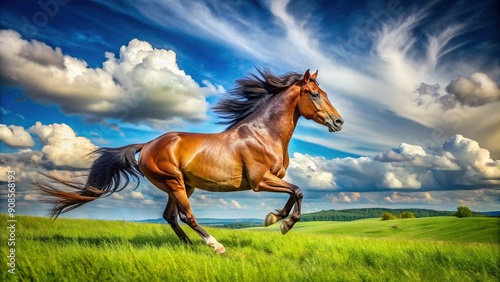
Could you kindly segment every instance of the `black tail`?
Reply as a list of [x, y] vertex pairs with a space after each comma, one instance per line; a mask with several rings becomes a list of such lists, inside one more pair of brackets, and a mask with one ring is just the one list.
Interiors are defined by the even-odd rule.
[[62, 184], [67, 187], [71, 191], [58, 189], [52, 184], [40, 182], [38, 181], [34, 183], [41, 191], [45, 196], [45, 201], [53, 204], [50, 213], [51, 217], [56, 218], [62, 213], [68, 212], [96, 199], [108, 196], [115, 192], [123, 190], [129, 183], [132, 177], [137, 183], [136, 189], [142, 175], [138, 168], [138, 165], [135, 159], [135, 154], [141, 150], [144, 144], [135, 144], [117, 148], [101, 148], [90, 154], [98, 154], [99, 156], [93, 163], [90, 168], [86, 184], [60, 179], [43, 174], [47, 177], [51, 179], [56, 183]]

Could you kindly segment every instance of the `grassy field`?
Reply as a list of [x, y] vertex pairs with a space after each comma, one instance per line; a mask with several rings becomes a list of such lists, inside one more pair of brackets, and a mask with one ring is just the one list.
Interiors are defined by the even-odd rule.
[[[207, 228], [229, 251], [223, 255], [215, 255], [189, 228], [184, 228], [195, 244], [191, 246], [182, 245], [167, 225], [109, 221], [63, 219], [52, 222], [45, 218], [31, 217], [18, 217], [16, 229], [16, 275], [9, 274], [5, 262], [0, 281], [495, 281], [500, 275], [500, 253], [499, 230], [500, 218], [477, 218], [457, 219], [453, 217], [383, 221], [374, 219], [340, 223], [334, 222], [321, 223], [313, 222], [299, 223], [289, 234], [282, 236], [274, 226], [264, 230], [236, 230]], [[3, 243], [9, 234], [3, 230], [1, 237]], [[4, 246], [2, 256], [4, 263], [8, 254]], [[8, 217], [1, 215], [0, 220], [5, 223]], [[399, 228], [390, 228], [396, 224]]]

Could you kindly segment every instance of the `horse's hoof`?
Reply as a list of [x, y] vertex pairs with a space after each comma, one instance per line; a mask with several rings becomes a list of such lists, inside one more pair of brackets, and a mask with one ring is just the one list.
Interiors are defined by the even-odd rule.
[[280, 225], [281, 233], [284, 235], [290, 230], [287, 225], [285, 221], [282, 221]]
[[277, 222], [278, 221], [278, 217], [274, 214], [273, 213], [269, 213], [266, 217], [265, 221], [265, 225], [266, 227], [271, 225]]
[[218, 247], [214, 249], [214, 252], [217, 254], [224, 254], [226, 251], [225, 247], [222, 245], [218, 246]]

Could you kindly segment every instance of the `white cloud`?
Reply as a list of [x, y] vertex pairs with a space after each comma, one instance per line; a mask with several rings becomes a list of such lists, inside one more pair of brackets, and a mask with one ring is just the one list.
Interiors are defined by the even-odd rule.
[[325, 197], [334, 203], [342, 202], [346, 203], [357, 202], [361, 197], [361, 193], [357, 192], [346, 193], [344, 192], [339, 192], [339, 193], [335, 195], [331, 194], [327, 194]]
[[34, 142], [30, 134], [21, 126], [12, 125], [8, 126], [4, 124], [0, 124], [0, 141], [4, 142], [6, 145], [14, 147], [29, 147], [34, 146]]
[[123, 200], [125, 199], [125, 195], [124, 197], [123, 193], [114, 193], [110, 196], [113, 198], [119, 200]]
[[479, 107], [489, 103], [500, 101], [500, 88], [486, 73], [476, 72], [469, 77], [460, 76], [459, 78], [450, 82], [445, 88], [446, 93], [443, 92], [439, 84], [429, 85], [425, 83], [421, 83], [419, 87], [416, 88], [415, 93], [419, 95], [416, 99], [418, 106], [424, 106], [429, 109], [433, 104], [438, 105], [445, 110], [455, 109], [458, 105], [473, 107]]
[[233, 199], [231, 199], [232, 206], [235, 208], [239, 209], [243, 208], [242, 207], [239, 202]]
[[453, 162], [446, 154], [440, 155], [427, 154], [421, 146], [413, 145], [402, 143], [399, 148], [395, 148], [385, 153], [380, 153], [374, 156], [374, 160], [382, 162], [405, 162], [414, 167], [429, 168], [437, 169], [442, 170], [459, 170], [460, 166]]
[[[358, 191], [381, 191], [391, 189], [402, 190], [447, 190], [476, 189], [500, 184], [500, 160], [492, 160], [489, 151], [480, 147], [477, 142], [459, 135], [455, 135], [432, 152], [426, 152], [422, 147], [402, 143], [400, 147], [374, 157], [346, 158], [328, 160], [324, 158], [295, 153], [291, 159], [288, 174], [288, 180], [304, 188], [318, 191], [318, 189], [329, 190]], [[344, 195], [339, 195], [337, 200], [346, 202], [352, 199]]]
[[143, 192], [137, 191], [132, 191], [131, 194], [132, 198], [135, 199], [141, 200], [145, 200], [145, 196], [141, 193]]
[[439, 198], [435, 198], [431, 195], [435, 194], [434, 192], [431, 194], [431, 192], [394, 192], [390, 195], [385, 197], [384, 200], [391, 203], [399, 203], [422, 204], [438, 204], [442, 202]]
[[196, 193], [191, 197], [191, 201], [198, 203], [198, 205], [211, 205], [215, 204], [215, 201], [211, 198], [206, 195], [207, 194], [200, 193]]
[[[412, 207], [429, 208], [439, 210], [455, 210], [458, 205], [464, 205], [468, 206], [475, 211], [489, 211], [498, 209], [500, 190], [496, 189], [479, 189], [477, 190], [464, 190], [430, 191], [418, 192], [420, 191], [388, 191], [366, 192], [361, 193], [354, 201], [351, 193], [345, 192], [340, 192], [336, 194], [328, 194], [319, 201], [314, 202], [314, 207], [320, 207], [313, 210], [317, 211], [323, 209], [330, 209], [334, 203], [334, 209], [369, 207], [392, 207], [396, 208], [407, 207]], [[310, 198], [305, 200], [310, 202]]]
[[[489, 151], [480, 147], [478, 142], [464, 137], [460, 135], [456, 135], [443, 143], [443, 150], [452, 154], [453, 161], [462, 168], [466, 170], [466, 178], [472, 177], [485, 180], [492, 179], [500, 180], [500, 160], [492, 160]], [[492, 180], [492, 183], [499, 183], [497, 181]]]
[[217, 194], [209, 193], [202, 191], [198, 191], [192, 195], [189, 199], [191, 203], [193, 208], [197, 209], [201, 207], [208, 208], [218, 208], [218, 209], [222, 208], [227, 209], [241, 209], [244, 207], [236, 200], [234, 199], [216, 198], [213, 197], [218, 195]]
[[4, 166], [0, 166], [0, 181], [3, 182], [7, 182], [8, 180], [8, 173], [13, 170], [11, 166], [6, 165]]
[[44, 146], [41, 151], [54, 165], [61, 167], [67, 166], [73, 168], [89, 168], [93, 160], [93, 156], [87, 156], [88, 154], [97, 149], [97, 147], [88, 139], [84, 137], [78, 137], [71, 127], [65, 124], [59, 124], [55, 123], [50, 125], [44, 125], [37, 121], [36, 124], [29, 129], [30, 132], [37, 135]]
[[417, 173], [408, 173], [403, 170], [397, 170], [384, 173], [382, 183], [382, 187], [393, 188], [421, 188], [422, 184], [417, 179]]
[[[0, 30], [0, 59], [3, 63], [0, 76], [25, 88], [25, 92], [32, 100], [59, 104], [64, 112], [89, 115], [98, 118], [115, 118], [134, 123], [145, 121], [167, 124], [173, 120], [201, 121], [205, 119], [208, 106], [205, 96], [223, 91], [222, 86], [215, 86], [205, 80], [206, 87], [201, 87], [177, 65], [175, 51], [153, 48], [148, 42], [132, 39], [127, 46], [121, 46], [118, 58], [112, 53], [106, 52], [102, 68], [90, 68], [85, 61], [63, 54], [59, 48], [54, 49], [41, 42], [23, 40], [17, 32], [10, 30]], [[40, 80], [40, 76], [46, 79]]]
[[298, 153], [294, 153], [288, 168], [288, 175], [293, 175], [293, 180], [297, 181], [301, 183], [307, 183], [308, 187], [312, 188], [321, 189], [331, 189], [336, 187], [335, 180], [333, 174], [327, 171], [325, 171], [317, 166], [318, 163], [324, 163], [326, 159], [319, 157], [313, 157], [305, 155]]
[[462, 76], [456, 80], [450, 82], [450, 84], [446, 87], [446, 91], [456, 99], [460, 104], [473, 107], [477, 107], [492, 102], [500, 101], [500, 88], [487, 74], [476, 72], [469, 77], [464, 77]]
[[53, 66], [59, 68], [65, 68], [64, 60], [64, 56], [60, 48], [53, 49], [44, 43], [34, 40], [29, 44], [23, 44], [19, 51], [18, 55], [23, 58], [27, 60], [35, 63], [42, 66]]
[[[22, 150], [16, 153], [4, 154], [0, 154], [0, 182], [6, 182], [7, 171], [14, 171], [16, 179], [16, 198], [20, 207], [19, 212], [24, 214], [28, 213], [41, 215], [45, 212], [48, 206], [44, 205], [40, 200], [40, 195], [32, 183], [38, 180], [48, 180], [39, 173], [44, 173], [54, 177], [76, 181], [83, 181], [82, 175], [82, 171], [73, 170], [63, 170], [55, 169], [53, 164], [50, 161], [43, 157], [43, 153], [39, 151], [32, 151], [33, 150]], [[1, 191], [0, 197], [4, 196], [5, 191]]]
[[41, 201], [42, 199], [41, 200], [41, 195], [39, 194], [25, 194], [23, 197], [24, 200], [27, 201]]
[[204, 92], [207, 96], [215, 94], [223, 94], [227, 92], [222, 85], [213, 85], [210, 81], [206, 80], [203, 80], [202, 82], [205, 86], [203, 89]]
[[413, 156], [425, 156], [426, 154], [426, 153], [422, 147], [414, 145], [403, 143], [400, 146], [400, 148], [399, 153], [408, 155]]
[[151, 199], [145, 199], [143, 202], [143, 204], [148, 205], [153, 205], [156, 203]]

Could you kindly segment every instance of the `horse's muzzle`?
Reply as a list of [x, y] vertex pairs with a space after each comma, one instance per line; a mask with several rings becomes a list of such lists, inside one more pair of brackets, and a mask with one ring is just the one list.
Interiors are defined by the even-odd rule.
[[344, 121], [341, 117], [334, 118], [330, 117], [331, 118], [326, 119], [324, 124], [329, 128], [329, 132], [336, 132], [341, 130], [343, 125]]

